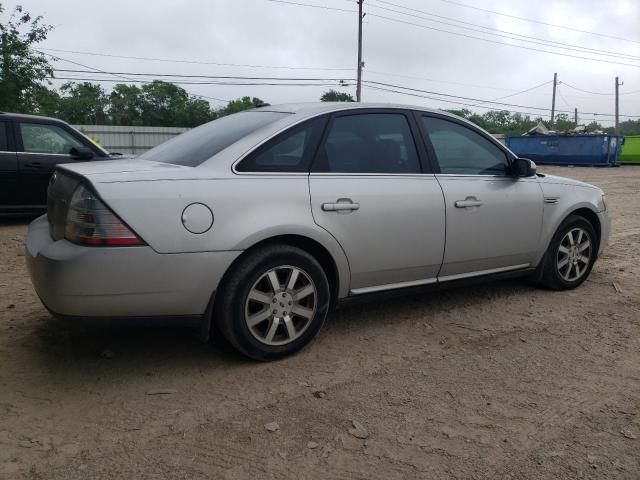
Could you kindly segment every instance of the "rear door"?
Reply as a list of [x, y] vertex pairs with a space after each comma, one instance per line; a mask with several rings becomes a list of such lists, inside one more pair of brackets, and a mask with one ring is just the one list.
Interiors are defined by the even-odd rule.
[[20, 186], [23, 193], [23, 199], [24, 203], [31, 206], [46, 207], [46, 198], [48, 182], [57, 164], [73, 162], [70, 152], [72, 148], [80, 148], [86, 146], [68, 130], [57, 124], [32, 121], [23, 121], [15, 120], [15, 127], [18, 144], [18, 159], [20, 179]]
[[22, 199], [18, 181], [18, 165], [17, 156], [15, 151], [11, 125], [11, 122], [6, 120], [0, 120], [0, 212], [12, 210], [22, 204]]
[[487, 274], [530, 267], [536, 257], [541, 231], [543, 208], [543, 194], [536, 177], [524, 178], [515, 178], [507, 174], [511, 155], [486, 134], [459, 121], [433, 114], [422, 114], [420, 123], [423, 127], [428, 146], [437, 160], [439, 171], [436, 176], [443, 189], [446, 206], [446, 243], [444, 259], [438, 280], [451, 280], [464, 277]]
[[417, 133], [413, 118], [407, 111], [394, 109], [356, 110], [335, 114], [330, 121], [315, 159], [309, 179], [312, 211], [315, 222], [333, 235], [341, 245], [348, 259], [351, 273], [350, 291], [356, 294], [435, 282], [442, 261], [445, 236], [445, 215], [442, 191], [432, 173], [422, 171], [420, 160], [425, 150], [414, 139]]

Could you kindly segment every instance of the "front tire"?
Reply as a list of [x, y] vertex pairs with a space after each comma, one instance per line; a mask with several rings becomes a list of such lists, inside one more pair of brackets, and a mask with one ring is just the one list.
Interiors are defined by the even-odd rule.
[[214, 311], [214, 319], [225, 339], [241, 353], [255, 360], [273, 360], [296, 353], [311, 341], [318, 333], [325, 321], [330, 303], [330, 290], [325, 272], [315, 258], [303, 250], [295, 247], [283, 245], [270, 245], [248, 253], [233, 266], [216, 296], [217, 300]]
[[589, 275], [597, 257], [597, 234], [592, 224], [583, 217], [576, 215], [570, 215], [559, 227], [550, 244], [543, 260], [540, 284], [545, 287], [555, 290], [567, 290], [576, 288], [584, 282]]

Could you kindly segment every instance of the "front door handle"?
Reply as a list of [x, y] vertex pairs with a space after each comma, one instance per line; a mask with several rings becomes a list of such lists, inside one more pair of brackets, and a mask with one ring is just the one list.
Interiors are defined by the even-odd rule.
[[321, 206], [323, 211], [347, 212], [352, 211], [358, 210], [360, 208], [360, 204], [354, 202], [350, 199], [346, 198], [342, 198], [333, 203], [323, 203]]
[[461, 208], [478, 207], [483, 205], [483, 202], [475, 197], [468, 197], [464, 200], [459, 200], [454, 202], [456, 203], [454, 204], [456, 208]]

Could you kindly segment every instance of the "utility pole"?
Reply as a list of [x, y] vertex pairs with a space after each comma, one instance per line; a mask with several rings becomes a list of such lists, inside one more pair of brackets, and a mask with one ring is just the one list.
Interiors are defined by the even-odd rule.
[[554, 73], [553, 88], [552, 105], [550, 126], [553, 127], [554, 122], [555, 118], [556, 92], [557, 86], [557, 73]]
[[574, 110], [574, 121], [576, 128], [578, 125], [578, 110], [576, 107]]
[[616, 77], [615, 80], [615, 131], [616, 135], [619, 135], [620, 131], [619, 130], [619, 87], [623, 85], [623, 84], [624, 83], [619, 81], [619, 77]]
[[362, 68], [362, 30], [363, 12], [362, 12], [364, 0], [358, 0], [358, 52], [357, 77], [356, 98], [357, 102], [361, 102], [361, 90]]

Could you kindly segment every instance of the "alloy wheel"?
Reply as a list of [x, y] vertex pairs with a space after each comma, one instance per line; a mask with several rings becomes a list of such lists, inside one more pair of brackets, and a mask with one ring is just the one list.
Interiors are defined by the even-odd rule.
[[592, 251], [592, 242], [589, 233], [581, 227], [575, 227], [568, 231], [562, 239], [558, 248], [556, 263], [558, 272], [563, 280], [570, 282], [574, 282], [580, 279], [587, 271], [590, 263]]
[[299, 267], [285, 265], [273, 268], [262, 274], [252, 287], [245, 302], [245, 322], [250, 332], [257, 340], [266, 345], [275, 346], [285, 345], [299, 338], [307, 329], [315, 316], [317, 300], [317, 290], [309, 274]]

